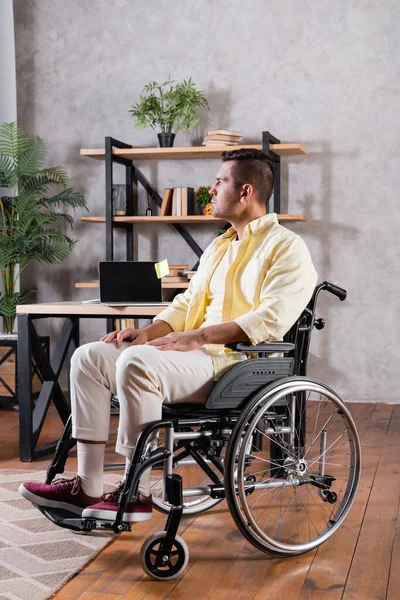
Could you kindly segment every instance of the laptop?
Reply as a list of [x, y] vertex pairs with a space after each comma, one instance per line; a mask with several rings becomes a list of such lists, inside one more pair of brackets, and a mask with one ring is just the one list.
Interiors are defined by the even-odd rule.
[[108, 306], [168, 306], [170, 303], [162, 301], [162, 281], [157, 275], [155, 268], [155, 262], [142, 262], [126, 261], [122, 262], [114, 261], [101, 261], [99, 264], [99, 275], [100, 297], [101, 298], [82, 302], [82, 304], [100, 304]]

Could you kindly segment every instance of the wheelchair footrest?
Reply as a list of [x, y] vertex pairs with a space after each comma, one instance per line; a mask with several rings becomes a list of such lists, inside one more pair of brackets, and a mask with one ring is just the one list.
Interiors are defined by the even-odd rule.
[[[50, 508], [35, 505], [43, 515], [56, 525], [68, 529], [79, 532], [90, 532], [94, 530], [107, 530], [114, 531], [114, 521], [98, 520], [91, 518], [89, 519], [80, 517], [74, 513], [62, 509]], [[131, 531], [131, 523], [127, 523], [123, 522], [119, 527], [118, 531]]]

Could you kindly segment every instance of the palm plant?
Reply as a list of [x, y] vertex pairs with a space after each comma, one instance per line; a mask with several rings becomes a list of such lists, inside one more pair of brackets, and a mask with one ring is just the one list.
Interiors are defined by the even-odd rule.
[[[25, 268], [33, 261], [48, 264], [57, 264], [67, 258], [77, 242], [51, 226], [54, 222], [66, 222], [72, 229], [74, 222], [73, 217], [65, 212], [56, 212], [56, 209], [87, 207], [85, 198], [69, 186], [69, 177], [61, 166], [42, 168], [45, 156], [45, 148], [43, 140], [38, 136], [27, 138], [17, 123], [3, 123], [0, 127], [0, 186], [6, 193], [0, 196], [0, 265], [4, 289], [0, 296], [0, 313], [3, 317], [5, 332], [10, 333], [13, 329], [17, 305], [23, 304], [34, 290], [15, 292], [16, 282]], [[56, 195], [50, 195], [50, 191], [56, 187], [58, 188]]]

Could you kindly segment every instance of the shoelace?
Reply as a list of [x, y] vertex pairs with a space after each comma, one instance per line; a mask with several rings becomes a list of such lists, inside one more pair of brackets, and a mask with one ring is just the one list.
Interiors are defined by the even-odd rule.
[[77, 476], [71, 479], [62, 478], [54, 481], [53, 484], [59, 489], [65, 489], [71, 487], [72, 487], [71, 491], [71, 495], [77, 495], [81, 489], [81, 481], [79, 477], [80, 476]]
[[102, 495], [101, 498], [104, 501], [110, 501], [110, 500], [115, 502], [118, 504], [120, 496], [121, 495], [124, 484], [122, 481], [117, 488], [110, 492]]

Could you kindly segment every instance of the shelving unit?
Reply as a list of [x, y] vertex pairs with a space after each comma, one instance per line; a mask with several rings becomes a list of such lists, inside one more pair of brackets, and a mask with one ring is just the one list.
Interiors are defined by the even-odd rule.
[[[120, 223], [130, 224], [139, 223], [184, 223], [188, 224], [199, 223], [203, 223], [203, 224], [212, 222], [219, 223], [224, 223], [226, 222], [222, 219], [215, 218], [211, 216], [194, 216], [150, 216], [119, 216], [113, 217], [113, 223]], [[280, 214], [276, 216], [280, 222], [290, 222], [307, 221], [307, 217], [296, 214]], [[105, 223], [107, 219], [103, 216], [92, 216], [90, 217], [81, 217], [81, 221], [96, 223]]]
[[[263, 146], [259, 144], [247, 145], [227, 146], [223, 145], [217, 146], [180, 147], [164, 148], [131, 148], [125, 149], [113, 148], [113, 155], [130, 160], [143, 160], [154, 159], [158, 160], [173, 159], [180, 159], [215, 158], [219, 158], [221, 153], [226, 150], [249, 148], [254, 148], [262, 150]], [[283, 144], [269, 144], [269, 150], [278, 156], [290, 156], [307, 154], [307, 150], [299, 143]], [[106, 156], [106, 149], [81, 149], [80, 155], [99, 160], [105, 160]]]
[[[224, 221], [210, 216], [200, 216], [194, 215], [178, 217], [166, 216], [135, 216], [138, 184], [142, 186], [160, 208], [163, 199], [142, 172], [134, 163], [135, 161], [150, 160], [174, 160], [208, 158], [219, 158], [222, 152], [244, 148], [256, 148], [264, 151], [273, 160], [274, 168], [273, 212], [277, 213], [280, 222], [303, 222], [308, 220], [305, 216], [297, 214], [280, 214], [280, 157], [307, 155], [307, 150], [299, 143], [283, 143], [269, 132], [262, 132], [262, 144], [230, 146], [207, 146], [160, 148], [135, 148], [111, 137], [105, 137], [105, 149], [81, 149], [80, 154], [92, 159], [105, 161], [105, 180], [106, 196], [104, 216], [90, 216], [81, 218], [83, 222], [105, 224], [106, 260], [111, 262], [114, 258], [114, 228], [124, 229], [126, 233], [126, 260], [134, 260], [133, 247], [133, 225], [165, 223], [170, 224], [180, 234], [196, 255], [200, 257], [203, 251], [183, 225], [224, 223]], [[113, 169], [115, 163], [125, 166], [126, 204], [126, 216], [113, 216]], [[188, 285], [182, 284], [165, 283], [163, 287], [179, 289]], [[95, 287], [95, 282], [78, 282], [75, 287]], [[198, 263], [191, 268], [196, 269]]]

